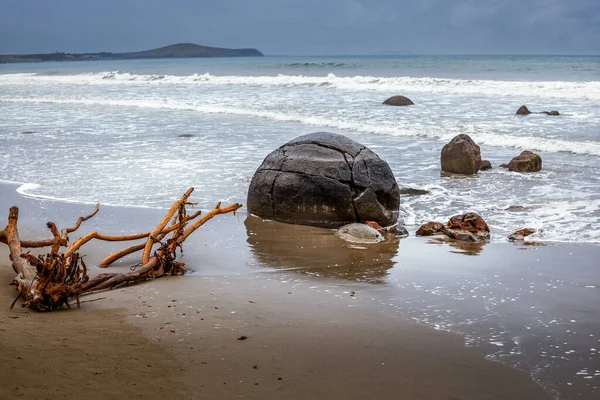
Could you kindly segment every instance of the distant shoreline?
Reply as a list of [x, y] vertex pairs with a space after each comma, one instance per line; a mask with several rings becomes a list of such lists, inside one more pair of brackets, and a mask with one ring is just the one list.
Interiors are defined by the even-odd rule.
[[262, 57], [263, 55], [259, 50], [252, 48], [236, 49], [220, 48], [204, 46], [190, 43], [181, 43], [150, 50], [136, 52], [116, 53], [107, 52], [89, 53], [65, 53], [61, 52], [38, 54], [26, 54], [0, 55], [0, 64], [15, 63], [52, 62], [116, 60], [151, 59], [178, 58], [198, 58], [221, 57]]

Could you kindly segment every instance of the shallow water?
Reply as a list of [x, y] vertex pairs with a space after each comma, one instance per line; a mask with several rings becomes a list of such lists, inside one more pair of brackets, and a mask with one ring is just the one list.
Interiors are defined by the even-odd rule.
[[[501, 241], [507, 233], [528, 226], [539, 230], [534, 240], [600, 243], [600, 141], [598, 137], [600, 94], [600, 57], [268, 57], [260, 59], [204, 60], [150, 60], [111, 62], [22, 64], [0, 66], [0, 138], [0, 179], [29, 184], [21, 189], [24, 194], [82, 202], [167, 208], [173, 198], [190, 186], [197, 186], [200, 204], [207, 208], [220, 200], [245, 202], [249, 180], [266, 154], [298, 135], [321, 130], [340, 132], [372, 148], [389, 163], [400, 185], [430, 190], [430, 194], [418, 197], [403, 196], [402, 214], [406, 224], [414, 226], [431, 219], [443, 220], [462, 211], [481, 212], [492, 228], [492, 239]], [[438, 158], [443, 145], [458, 133], [468, 133], [482, 148], [482, 155], [496, 167], [473, 178], [441, 177]], [[543, 172], [523, 175], [496, 168], [526, 148], [538, 152], [544, 160]], [[399, 92], [412, 98], [417, 105], [406, 108], [381, 106], [384, 99]], [[556, 118], [543, 115], [517, 116], [513, 114], [522, 103], [534, 110], [560, 109], [562, 115]]]

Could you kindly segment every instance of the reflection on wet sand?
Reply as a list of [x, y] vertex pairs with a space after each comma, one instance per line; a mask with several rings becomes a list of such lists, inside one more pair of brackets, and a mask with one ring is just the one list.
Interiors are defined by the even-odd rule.
[[471, 256], [478, 256], [482, 252], [486, 242], [478, 242], [478, 243], [458, 241], [444, 236], [436, 236], [438, 237], [433, 237], [427, 242], [429, 243], [441, 245], [442, 244], [447, 244], [455, 250], [449, 250], [451, 253], [460, 254]]
[[295, 270], [301, 273], [317, 276], [341, 278], [372, 283], [385, 283], [388, 272], [395, 264], [393, 260], [398, 251], [400, 239], [391, 239], [375, 244], [355, 244], [346, 242], [335, 235], [335, 230], [298, 225], [293, 225], [272, 221], [268, 221], [252, 216], [247, 216], [245, 223], [248, 237], [247, 241], [252, 252], [258, 262], [263, 265], [271, 268]]

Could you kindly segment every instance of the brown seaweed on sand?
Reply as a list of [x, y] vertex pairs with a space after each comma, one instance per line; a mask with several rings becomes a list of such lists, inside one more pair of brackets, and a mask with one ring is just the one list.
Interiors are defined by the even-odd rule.
[[[109, 289], [126, 282], [136, 282], [168, 275], [183, 275], [186, 271], [183, 264], [177, 261], [176, 251], [193, 232], [216, 215], [234, 212], [243, 206], [237, 203], [221, 208], [220, 202], [200, 218], [200, 212], [187, 216], [187, 206], [196, 205], [188, 200], [194, 189], [190, 188], [180, 199], [176, 201], [153, 231], [135, 235], [113, 236], [91, 232], [70, 244], [68, 235], [76, 231], [82, 223], [93, 217], [99, 210], [99, 204], [90, 215], [79, 218], [73, 227], [60, 230], [51, 221], [47, 225], [53, 235], [50, 239], [34, 241], [21, 240], [18, 231], [18, 207], [11, 207], [6, 228], [0, 232], [0, 241], [9, 247], [12, 266], [17, 275], [11, 283], [16, 286], [18, 294], [13, 306], [21, 296], [24, 300], [23, 306], [39, 311], [47, 311], [69, 306], [69, 301], [75, 299], [79, 308], [81, 295]], [[83, 245], [94, 239], [115, 242], [146, 239], [144, 243], [126, 248], [108, 256], [99, 265], [105, 268], [115, 261], [136, 251], [143, 250], [139, 267], [125, 273], [103, 273], [90, 278], [86, 266], [78, 252]], [[51, 247], [50, 253], [35, 257], [23, 249]], [[68, 248], [63, 253], [59, 252], [62, 246]], [[152, 252], [156, 243], [159, 247]], [[171, 237], [163, 241], [170, 233]]]

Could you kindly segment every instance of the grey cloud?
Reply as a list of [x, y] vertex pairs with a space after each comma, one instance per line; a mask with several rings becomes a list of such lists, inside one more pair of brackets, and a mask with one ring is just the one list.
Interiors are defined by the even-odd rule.
[[172, 0], [168, 2], [157, 0], [112, 0], [92, 1], [70, 0], [0, 0], [0, 53], [46, 52], [51, 51], [120, 51], [144, 49], [179, 42], [188, 42], [227, 47], [256, 47], [268, 54], [369, 54], [390, 51], [421, 53], [600, 53], [600, 3], [596, 0], [393, 0]]

